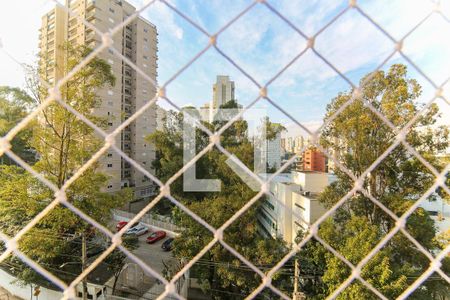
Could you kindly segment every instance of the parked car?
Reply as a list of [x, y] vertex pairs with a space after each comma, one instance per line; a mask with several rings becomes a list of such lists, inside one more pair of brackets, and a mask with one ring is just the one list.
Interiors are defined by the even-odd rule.
[[148, 227], [141, 223], [138, 223], [138, 224], [128, 229], [125, 233], [125, 234], [130, 235], [134, 234], [138, 236], [145, 234], [149, 231], [148, 228]]
[[146, 242], [150, 244], [157, 242], [157, 241], [162, 239], [166, 237], [166, 232], [164, 231], [157, 231], [152, 233], [147, 237], [147, 238]]
[[125, 226], [129, 223], [125, 221], [121, 221], [117, 223], [116, 227], [117, 231], [119, 231]]
[[[126, 221], [121, 221], [117, 223], [116, 227], [117, 231], [119, 231], [129, 223]], [[136, 223], [134, 224], [129, 228], [132, 228], [139, 224], [140, 223]]]
[[171, 251], [173, 246], [173, 241], [174, 239], [172, 238], [170, 238], [165, 241], [164, 242], [161, 246], [161, 248], [165, 251]]

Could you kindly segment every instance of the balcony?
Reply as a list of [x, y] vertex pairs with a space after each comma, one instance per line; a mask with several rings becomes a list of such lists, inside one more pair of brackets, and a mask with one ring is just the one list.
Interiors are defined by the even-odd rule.
[[87, 0], [86, 3], [86, 10], [91, 10], [89, 9], [95, 8], [95, 0]]
[[91, 43], [89, 42], [97, 41], [99, 42], [100, 40], [97, 35], [96, 33], [92, 32], [88, 34], [85, 37], [86, 44], [87, 43]]
[[95, 10], [93, 10], [88, 12], [87, 11], [85, 19], [88, 21], [94, 20], [95, 18], [95, 12], [96, 14]]

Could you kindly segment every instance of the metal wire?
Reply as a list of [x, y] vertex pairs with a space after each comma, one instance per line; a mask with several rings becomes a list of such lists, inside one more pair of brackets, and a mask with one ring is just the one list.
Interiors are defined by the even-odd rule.
[[[450, 194], [449, 188], [445, 184], [446, 175], [450, 169], [449, 165], [440, 173], [416, 151], [406, 140], [406, 135], [413, 124], [438, 97], [449, 103], [441, 91], [448, 80], [438, 85], [410, 58], [402, 51], [403, 42], [432, 15], [437, 14], [450, 23], [437, 3], [432, 11], [411, 28], [405, 36], [397, 40], [358, 5], [357, 0], [350, 0], [347, 6], [339, 12], [313, 35], [308, 36], [290, 20], [270, 4], [268, 0], [254, 0], [231, 19], [215, 33], [211, 33], [197, 23], [185, 13], [165, 0], [149, 1], [130, 16], [108, 32], [102, 32], [92, 24], [84, 20], [81, 21], [102, 38], [102, 43], [75, 67], [52, 86], [40, 78], [41, 84], [49, 90], [49, 96], [40, 105], [0, 139], [0, 155], [7, 155], [54, 192], [55, 199], [12, 238], [0, 232], [0, 238], [5, 242], [6, 248], [0, 257], [1, 264], [10, 254], [14, 254], [64, 291], [64, 299], [75, 298], [75, 287], [117, 247], [143, 269], [165, 285], [165, 291], [156, 299], [163, 299], [167, 296], [185, 299], [176, 292], [175, 284], [191, 266], [201, 261], [201, 257], [218, 242], [252, 270], [261, 277], [261, 284], [245, 298], [254, 299], [264, 288], [269, 288], [283, 299], [291, 299], [271, 283], [272, 276], [309, 241], [313, 238], [319, 242], [352, 270], [351, 275], [326, 299], [334, 299], [356, 279], [381, 299], [388, 299], [361, 276], [361, 270], [396, 233], [401, 232], [430, 260], [429, 268], [410, 285], [397, 299], [405, 299], [435, 272], [450, 284], [450, 278], [440, 269], [442, 259], [450, 253], [450, 244], [435, 256], [430, 253], [405, 230], [406, 220], [422, 202], [439, 187]], [[269, 183], [295, 161], [295, 155], [264, 181], [220, 145], [220, 135], [254, 105], [263, 99], [268, 102], [289, 118], [300, 128], [308, 133], [314, 145], [324, 152], [328, 159], [333, 160], [336, 166], [354, 181], [354, 187], [311, 226], [305, 237], [274, 266], [267, 272], [262, 271], [223, 240], [223, 232], [265, 194], [270, 196]], [[260, 90], [260, 95], [215, 133], [211, 132], [196, 119], [192, 118], [193, 122], [210, 137], [210, 143], [189, 162], [164, 183], [147, 171], [114, 144], [114, 139], [124, 129], [158, 101], [165, 101], [179, 111], [180, 107], [166, 95], [167, 87], [210, 48], [212, 48], [246, 77]], [[435, 95], [404, 128], [397, 128], [379, 111], [369, 103], [361, 99], [361, 88], [371, 79], [371, 75], [358, 85], [354, 83], [328, 59], [316, 49], [314, 43], [324, 30], [331, 26], [350, 10], [357, 12], [387, 37], [392, 43], [392, 51], [374, 71], [380, 70], [391, 57], [398, 53], [437, 90]], [[129, 65], [146, 80], [158, 89], [156, 96], [110, 133], [104, 131], [64, 101], [59, 91], [60, 87], [102, 51], [107, 48]], [[57, 187], [11, 151], [11, 141], [34, 118], [44, 109], [55, 102], [61, 105], [97, 132], [104, 140], [104, 144], [61, 188]], [[208, 38], [209, 43], [164, 83], [158, 86], [156, 82], [113, 47], [112, 36], [137, 17], [142, 12], [158, 1], [162, 3]], [[118, 233], [113, 233], [67, 201], [65, 192], [79, 177], [109, 149], [114, 150], [126, 161], [149, 178], [159, 186], [161, 192], [144, 208]], [[72, 282], [68, 286], [18, 249], [18, 240], [48, 214], [57, 204], [62, 204], [87, 222], [94, 226], [111, 239], [111, 245]], [[215, 237], [196, 255], [169, 281], [120, 244], [122, 234], [152, 208], [163, 198], [168, 199], [187, 214], [210, 231]], [[226, 156], [234, 161], [250, 176], [260, 184], [260, 191], [219, 228], [214, 228], [171, 195], [170, 185], [207, 152], [215, 146]], [[306, 47], [264, 84], [260, 83], [234, 60], [216, 43], [217, 39], [231, 25], [251, 11], [258, 5], [262, 5], [291, 28], [302, 38], [307, 40]], [[311, 131], [269, 96], [271, 84], [309, 50], [327, 65], [353, 88], [352, 97], [345, 103], [315, 131]], [[361, 101], [397, 135], [395, 141], [358, 178], [317, 143], [322, 129], [335, 119], [344, 109], [354, 101]], [[361, 192], [395, 221], [395, 225], [361, 261], [355, 266], [318, 235], [319, 225], [329, 217], [357, 191]], [[400, 218], [363, 188], [363, 180], [371, 171], [399, 145], [403, 145], [411, 155], [415, 156], [435, 177], [435, 182]], [[78, 15], [57, 1], [52, 0], [74, 17]]]

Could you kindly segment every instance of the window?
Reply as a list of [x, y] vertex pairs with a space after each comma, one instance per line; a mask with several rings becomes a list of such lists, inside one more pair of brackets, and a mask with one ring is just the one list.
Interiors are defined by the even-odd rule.
[[295, 202], [295, 206], [296, 206], [304, 211], [306, 210], [304, 207], [296, 203]]
[[148, 31], [148, 29], [146, 28], [144, 28], [144, 32], [147, 33]]
[[113, 124], [114, 123], [110, 122], [109, 121], [108, 126], [113, 126]]
[[[108, 189], [111, 189], [112, 187], [112, 185], [108, 185]], [[80, 295], [80, 297], [81, 297], [81, 296]]]
[[55, 23], [52, 23], [48, 25], [47, 28], [48, 31], [54, 28], [55, 27]]
[[109, 10], [111, 13], [115, 13], [114, 9], [113, 8], [109, 8]]
[[110, 48], [108, 48], [108, 52], [111, 54], [114, 54], [113, 50]]
[[143, 165], [147, 165], [146, 164], [145, 160], [144, 162], [142, 162]]
[[264, 199], [264, 205], [265, 203], [267, 207], [268, 206], [270, 209], [274, 210], [275, 209], [274, 205], [269, 201], [270, 200]]
[[111, 164], [107, 164], [108, 169], [109, 168], [112, 168], [113, 165]]
[[114, 155], [111, 153], [109, 153], [108, 152], [107, 157], [112, 157]]
[[108, 90], [108, 95], [112, 95], [115, 93], [111, 90]]
[[109, 112], [107, 112], [107, 115], [110, 116], [112, 114]]
[[69, 33], [69, 37], [72, 37], [77, 34], [77, 28], [72, 29]]
[[148, 42], [148, 39], [146, 38], [143, 39], [145, 40], [143, 41]]
[[142, 57], [146, 60], [148, 60], [148, 56], [144, 56]]
[[304, 230], [306, 230], [306, 228], [301, 224], [296, 221], [294, 221], [295, 225], [296, 225]]

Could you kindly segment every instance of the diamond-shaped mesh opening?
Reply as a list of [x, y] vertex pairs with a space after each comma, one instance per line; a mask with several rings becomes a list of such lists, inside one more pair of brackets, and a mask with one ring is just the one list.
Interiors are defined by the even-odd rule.
[[[326, 126], [321, 128], [321, 142], [324, 148], [333, 149], [336, 153], [336, 159], [356, 176], [360, 176], [387, 151], [394, 141], [395, 136], [395, 132], [387, 125], [359, 99], [353, 100], [349, 105], [345, 104], [352, 99], [351, 93], [343, 93], [336, 97], [328, 107], [325, 122]], [[371, 147], [366, 147], [367, 143], [374, 145]], [[342, 105], [346, 106], [342, 111]], [[337, 115], [336, 111], [340, 111]]]
[[[259, 93], [258, 88], [252, 80], [244, 74], [235, 66], [218, 52], [214, 49], [209, 49], [194, 61], [176, 77], [176, 80], [167, 85], [166, 95], [173, 105], [164, 105], [170, 109], [174, 109], [175, 104], [178, 108], [189, 107], [195, 106], [201, 111], [201, 115], [204, 120], [210, 120], [209, 114], [207, 108], [214, 104], [214, 99], [212, 85], [216, 84], [220, 89], [221, 79], [217, 76], [228, 76], [230, 81], [232, 81], [235, 87], [233, 91], [229, 91], [230, 97], [244, 107], [246, 107], [256, 99]], [[218, 103], [219, 106], [225, 103]]]
[[[446, 70], [450, 67], [446, 64], [449, 58], [448, 54], [450, 46], [441, 39], [450, 33], [450, 24], [443, 19], [439, 14], [433, 14], [425, 21], [405, 39], [404, 44], [403, 53], [413, 62], [420, 67], [421, 71], [425, 73], [436, 85], [439, 85], [448, 78], [448, 73]], [[441, 28], [440, 32], [436, 32], [435, 28]], [[438, 64], [437, 61], [442, 61], [442, 64]]]
[[[194, 57], [208, 46], [208, 36], [175, 11], [173, 8], [182, 10], [178, 11], [183, 14], [191, 20], [190, 16], [184, 13], [184, 9], [195, 9], [194, 6], [204, 7], [204, 5], [199, 5], [197, 2], [193, 3], [183, 3], [182, 7], [174, 6], [170, 2], [156, 1], [139, 13], [141, 17], [151, 21], [157, 27], [157, 34], [158, 62], [158, 80], [160, 84], [164, 84], [179, 72], [178, 71], [191, 61]], [[197, 24], [201, 26], [202, 24], [198, 23], [198, 19], [191, 19]]]
[[[435, 272], [430, 275], [410, 296], [412, 298], [424, 298], [433, 297], [440, 298], [438, 297], [445, 298], [450, 292], [450, 287], [448, 283], [439, 273]], [[447, 263], [447, 276], [449, 272], [448, 267], [448, 259], [444, 259], [443, 263]], [[409, 279], [414, 280], [418, 278], [414, 276]]]
[[[384, 229], [377, 225], [380, 223], [388, 223], [391, 221], [389, 216], [376, 207], [369, 199], [359, 196], [354, 196], [330, 217], [321, 223], [318, 235], [321, 239], [331, 246], [351, 263], [356, 265], [369, 254], [376, 245], [381, 241], [385, 234]], [[372, 211], [372, 214], [364, 214], [363, 211]]]
[[[434, 183], [435, 177], [431, 171], [414, 156], [410, 154], [406, 148], [402, 145], [398, 145], [368, 173], [363, 185], [364, 190], [362, 196], [367, 199], [378, 201], [391, 212], [399, 216], [406, 212], [422, 195], [424, 191], [427, 191]], [[382, 212], [385, 208], [375, 207], [377, 211]], [[395, 222], [392, 219], [388, 223]]]
[[[371, 23], [355, 10], [351, 10], [346, 13], [317, 37], [316, 46], [317, 51], [322, 55], [330, 62], [341, 72], [348, 76], [353, 82], [358, 82], [361, 77], [369, 71], [376, 68], [380, 64], [393, 52], [393, 43]], [[357, 56], [353, 53], [361, 53], [359, 48], [369, 40], [371, 44], [377, 46], [371, 51], [364, 51], [365, 55], [359, 55]], [[349, 57], [353, 57], [356, 59], [345, 59]], [[338, 39], [341, 43], [335, 43]]]
[[[322, 253], [326, 266], [323, 274], [321, 279], [325, 286], [323, 296], [328, 296], [332, 294], [337, 289], [342, 285], [351, 273], [351, 268], [338, 257], [327, 249]], [[323, 251], [321, 247], [319, 251]]]
[[220, 35], [218, 39], [218, 48], [228, 56], [258, 82], [264, 82], [270, 79], [273, 75], [274, 70], [280, 69], [290, 62], [293, 58], [305, 48], [306, 44], [305, 39], [274, 14], [268, 14], [268, 9], [262, 5], [258, 5], [235, 22]]
[[[359, 5], [362, 10], [373, 20], [379, 24], [387, 33], [397, 40], [399, 40], [405, 36], [408, 32], [428, 16], [433, 8], [433, 1], [428, 1], [421, 2], [413, 6], [408, 5], [408, 1], [398, 0], [391, 1], [383, 0], [382, 1], [372, 2], [362, 1]], [[384, 11], [383, 15], [377, 14], [380, 10]], [[401, 18], [399, 18], [399, 14], [402, 14]]]
[[[327, 271], [328, 261], [331, 257], [331, 256], [328, 250], [321, 244], [313, 238], [302, 246], [301, 250], [298, 252], [281, 266], [274, 274], [272, 281], [272, 285], [289, 296], [294, 292], [295, 281], [297, 280], [298, 284], [298, 292], [302, 293], [308, 297], [316, 296], [319, 297], [326, 297], [327, 286], [322, 280]], [[305, 233], [298, 231], [296, 241], [299, 242], [305, 237]], [[318, 289], [322, 292], [317, 293]], [[296, 268], [298, 273], [296, 276]]]
[[[311, 116], [316, 113], [320, 115], [324, 115], [326, 110], [326, 106], [330, 100], [344, 90], [350, 90], [349, 84], [310, 50], [308, 50], [282, 73], [278, 75], [274, 81], [268, 86], [269, 98], [273, 101], [295, 119], [311, 131], [317, 130], [321, 124]], [[279, 114], [281, 118], [285, 119], [289, 122], [294, 123], [285, 114], [276, 109], [270, 110], [270, 116], [276, 116]], [[287, 129], [297, 134], [295, 126], [292, 126]], [[299, 89], [290, 89], [297, 85]], [[295, 102], [294, 106], [290, 105]], [[270, 109], [273, 106], [269, 105]]]
[[217, 244], [202, 256], [192, 267], [190, 274], [191, 278], [196, 278], [196, 287], [207, 295], [222, 296], [228, 293], [240, 294], [243, 298], [259, 285], [261, 281], [261, 277], [250, 268], [221, 245]]
[[0, 169], [0, 175], [2, 179], [0, 180], [2, 209], [1, 214], [2, 221], [1, 232], [11, 237], [15, 235], [31, 222], [33, 221], [35, 217], [54, 201], [54, 194], [51, 189], [28, 172], [19, 166], [15, 165], [3, 165]]
[[[291, 1], [280, 1], [278, 2], [268, 2], [269, 5], [275, 9], [282, 16], [294, 24], [293, 25], [302, 30], [306, 35], [311, 36], [315, 34], [348, 8], [348, 1], [336, 1], [328, 2], [324, 1], [303, 3]], [[306, 14], [306, 17], [302, 16]]]
[[[288, 223], [284, 229], [281, 219], [277, 220], [276, 213], [272, 209], [273, 204], [277, 205], [278, 214], [283, 208], [282, 204], [268, 201], [267, 196], [261, 196], [256, 202], [227, 227], [224, 233], [224, 242], [235, 250], [251, 263], [259, 268], [263, 266], [273, 266], [285, 256], [289, 251], [289, 244], [283, 240], [282, 236], [288, 237]], [[285, 207], [286, 215], [290, 209]]]
[[401, 233], [397, 233], [372, 257], [362, 269], [361, 276], [387, 297], [390, 298], [395, 298], [402, 294], [411, 284], [413, 277], [417, 278], [428, 268], [430, 261], [424, 254], [417, 249], [405, 235]]
[[[448, 242], [447, 238], [448, 224], [449, 206], [447, 201], [448, 197], [447, 193], [440, 188], [437, 188], [427, 197], [422, 200], [417, 208], [411, 213], [407, 219], [405, 230], [410, 235], [426, 250], [432, 255], [436, 256], [447, 246]], [[422, 224], [419, 227], [418, 224]]]

